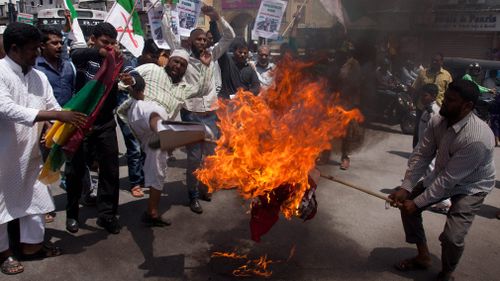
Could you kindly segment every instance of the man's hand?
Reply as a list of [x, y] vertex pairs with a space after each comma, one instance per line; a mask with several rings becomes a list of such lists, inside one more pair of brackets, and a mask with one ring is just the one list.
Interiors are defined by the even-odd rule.
[[87, 116], [84, 114], [79, 112], [71, 111], [58, 111], [57, 114], [56, 119], [62, 122], [71, 124], [74, 126], [78, 127], [82, 127], [86, 124], [87, 120]]
[[51, 129], [52, 125], [53, 124], [47, 121], [46, 121], [44, 122], [43, 123], [43, 131], [44, 133], [40, 141], [40, 145], [41, 143], [44, 147], [45, 146], [46, 140], [46, 133]]
[[405, 200], [402, 205], [401, 210], [407, 214], [410, 215], [416, 212], [418, 208], [414, 202], [413, 200]]
[[105, 48], [100, 48], [99, 50], [99, 54], [102, 58], [106, 58], [108, 53], [108, 50]]
[[62, 31], [67, 32], [71, 31], [71, 15], [69, 10], [65, 10], [64, 13], [65, 20], [65, 24]]
[[217, 12], [214, 7], [210, 6], [203, 6], [201, 9], [204, 15], [208, 16], [212, 21], [217, 21], [220, 19], [220, 15]]
[[120, 73], [118, 79], [126, 86], [130, 86], [135, 85], [135, 81], [136, 82], [134, 78], [131, 74], [127, 73]]
[[209, 66], [212, 60], [212, 56], [211, 53], [205, 50], [200, 56], [200, 60], [204, 65]]
[[401, 207], [402, 203], [407, 199], [410, 193], [406, 190], [402, 188], [399, 188], [399, 189], [393, 192], [389, 195], [389, 200], [390, 198], [393, 202], [392, 201], [391, 206], [396, 207]]

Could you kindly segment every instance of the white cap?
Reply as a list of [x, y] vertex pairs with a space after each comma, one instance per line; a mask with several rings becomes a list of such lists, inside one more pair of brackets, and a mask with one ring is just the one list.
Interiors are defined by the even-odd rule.
[[189, 54], [186, 50], [182, 49], [176, 49], [171, 53], [170, 57], [179, 57], [189, 62], [190, 55]]

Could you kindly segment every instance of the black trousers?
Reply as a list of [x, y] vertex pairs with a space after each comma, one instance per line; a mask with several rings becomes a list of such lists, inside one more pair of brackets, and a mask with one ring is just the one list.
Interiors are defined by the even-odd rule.
[[99, 168], [99, 172], [97, 198], [97, 204], [98, 216], [105, 219], [116, 215], [117, 213], [119, 194], [119, 174], [118, 147], [116, 131], [116, 122], [113, 120], [100, 127], [95, 127], [85, 139], [79, 150], [76, 152], [71, 161], [68, 162], [65, 172], [67, 189], [67, 208], [66, 206], [67, 217], [78, 220], [79, 212], [79, 201], [82, 191], [82, 180], [86, 172], [86, 157], [90, 154], [87, 148], [92, 147], [95, 151], [95, 155]]

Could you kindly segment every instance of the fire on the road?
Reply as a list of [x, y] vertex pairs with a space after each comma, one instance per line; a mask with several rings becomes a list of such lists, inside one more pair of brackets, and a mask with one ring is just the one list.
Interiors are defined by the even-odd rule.
[[201, 169], [196, 172], [198, 179], [209, 187], [209, 191], [213, 192], [222, 189], [237, 189], [243, 198], [250, 199], [267, 195], [278, 187], [287, 184], [293, 186], [291, 196], [281, 205], [281, 212], [288, 218], [296, 214], [301, 200], [308, 188], [308, 172], [315, 167], [315, 161], [320, 152], [331, 147], [331, 139], [344, 136], [350, 121], [362, 122], [363, 118], [358, 110], [348, 111], [338, 105], [337, 95], [327, 93], [325, 84], [308, 78], [307, 70], [308, 64], [285, 58], [281, 63], [275, 76], [276, 85], [263, 90], [258, 97], [240, 90], [234, 99], [227, 101], [219, 101], [220, 107], [217, 112], [220, 122], [221, 137], [217, 142], [216, 154], [206, 158]]

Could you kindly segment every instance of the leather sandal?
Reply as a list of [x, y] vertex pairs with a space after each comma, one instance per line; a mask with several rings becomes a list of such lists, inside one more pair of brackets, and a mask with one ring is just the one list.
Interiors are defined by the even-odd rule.
[[427, 270], [430, 266], [430, 262], [425, 262], [421, 261], [414, 257], [415, 258], [405, 259], [395, 264], [394, 267], [398, 270], [404, 272], [418, 270]]
[[21, 273], [24, 271], [24, 266], [13, 256], [8, 256], [2, 263], [0, 267], [2, 273], [9, 275], [13, 275]]
[[60, 256], [62, 253], [61, 249], [58, 247], [44, 244], [39, 250], [34, 253], [30, 254], [21, 254], [21, 258], [20, 259], [24, 261], [28, 261], [39, 260], [52, 257]]

